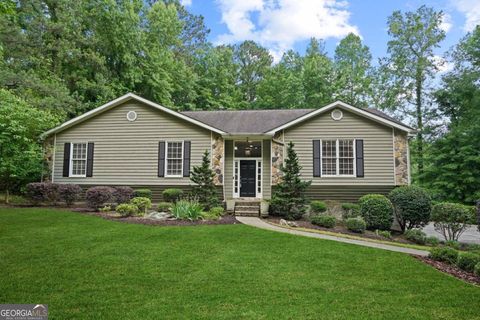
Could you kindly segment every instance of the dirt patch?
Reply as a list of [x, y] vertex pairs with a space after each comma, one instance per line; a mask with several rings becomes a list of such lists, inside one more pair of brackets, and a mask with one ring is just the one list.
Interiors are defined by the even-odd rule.
[[436, 261], [428, 257], [414, 256], [417, 259], [427, 264], [432, 266], [436, 269], [440, 271], [451, 275], [466, 282], [474, 284], [480, 286], [480, 278], [471, 273], [467, 272], [456, 267], [443, 262]]
[[165, 220], [165, 221], [149, 219], [141, 217], [121, 217], [115, 216], [110, 213], [94, 212], [87, 210], [83, 208], [77, 208], [71, 211], [78, 212], [84, 214], [98, 216], [103, 218], [107, 220], [116, 221], [127, 223], [148, 225], [163, 226], [185, 226], [208, 225], [217, 225], [236, 224], [240, 224], [240, 222], [236, 220], [234, 216], [230, 215], [224, 216], [217, 220], [199, 220], [195, 221], [183, 220]]

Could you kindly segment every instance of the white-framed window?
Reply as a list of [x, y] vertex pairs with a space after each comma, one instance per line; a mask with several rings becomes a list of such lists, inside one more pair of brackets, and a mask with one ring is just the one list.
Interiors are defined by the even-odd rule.
[[87, 143], [71, 143], [71, 149], [70, 172], [70, 177], [86, 177], [87, 163]]
[[165, 159], [166, 163], [165, 168], [166, 166], [166, 177], [181, 177], [183, 174], [183, 141], [167, 141], [166, 144], [166, 157]]
[[322, 170], [322, 176], [355, 176], [355, 139], [333, 139], [331, 140], [322, 140], [321, 156]]

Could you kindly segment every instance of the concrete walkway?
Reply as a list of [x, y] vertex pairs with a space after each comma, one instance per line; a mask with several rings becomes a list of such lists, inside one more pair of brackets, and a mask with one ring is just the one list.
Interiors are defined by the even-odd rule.
[[358, 245], [368, 247], [404, 253], [422, 256], [426, 256], [430, 253], [427, 251], [414, 249], [378, 243], [371, 242], [328, 235], [292, 229], [286, 228], [281, 227], [270, 224], [256, 217], [247, 217], [237, 216], [236, 219], [242, 223], [251, 226], [263, 229], [268, 230], [303, 236], [314, 238], [323, 239], [346, 243]]

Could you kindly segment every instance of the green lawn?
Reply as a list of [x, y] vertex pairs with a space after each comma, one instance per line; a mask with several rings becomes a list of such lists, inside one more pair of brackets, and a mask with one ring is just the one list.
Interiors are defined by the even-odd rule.
[[439, 272], [407, 255], [351, 245], [270, 232], [240, 225], [188, 227], [157, 227], [119, 223], [81, 214], [47, 209], [18, 209], [0, 208], [0, 303], [44, 303], [49, 305], [50, 319], [167, 319], [171, 318], [222, 319], [480, 319], [480, 289]]

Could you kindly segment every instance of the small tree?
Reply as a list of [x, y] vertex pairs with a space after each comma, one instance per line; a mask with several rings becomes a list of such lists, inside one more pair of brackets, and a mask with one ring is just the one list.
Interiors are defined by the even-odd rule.
[[473, 210], [471, 210], [466, 206], [461, 204], [444, 202], [438, 204], [433, 207], [431, 217], [434, 224], [435, 230], [441, 233], [447, 241], [450, 240], [457, 241], [461, 235], [466, 229], [473, 219]]
[[424, 227], [429, 222], [431, 210], [431, 201], [430, 197], [426, 191], [419, 187], [413, 186], [404, 186], [393, 189], [389, 194], [389, 198], [394, 206], [394, 213], [403, 233], [406, 229], [410, 229]]
[[206, 150], [202, 158], [202, 162], [200, 166], [194, 166], [192, 173], [190, 178], [192, 182], [196, 184], [193, 189], [194, 196], [197, 197], [199, 202], [203, 205], [205, 210], [209, 210], [211, 208], [219, 205], [219, 201], [218, 197], [216, 193], [216, 189], [213, 178], [214, 178], [215, 174], [211, 168], [210, 163], [210, 153]]
[[306, 189], [310, 186], [311, 182], [302, 180], [300, 172], [302, 168], [299, 164], [297, 155], [295, 151], [293, 142], [289, 142], [287, 149], [287, 157], [285, 160], [285, 164], [281, 166], [281, 172], [283, 173], [282, 180], [276, 187], [270, 203], [272, 214], [278, 215], [290, 219], [300, 219], [306, 211], [307, 200], [305, 194]]

